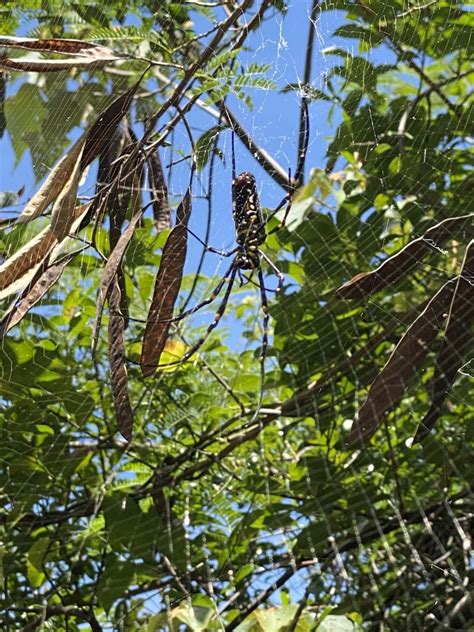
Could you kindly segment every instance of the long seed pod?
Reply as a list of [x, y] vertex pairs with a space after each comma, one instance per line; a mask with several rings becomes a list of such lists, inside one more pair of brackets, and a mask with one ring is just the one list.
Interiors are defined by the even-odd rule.
[[121, 300], [121, 294], [118, 282], [115, 282], [109, 296], [109, 304], [110, 310], [108, 327], [110, 372], [111, 377], [112, 397], [119, 431], [128, 442], [132, 441], [134, 417], [128, 391], [128, 377], [126, 365], [125, 346], [125, 323], [124, 318], [120, 310]]
[[389, 359], [372, 384], [366, 400], [360, 409], [354, 421], [349, 440], [350, 445], [362, 440], [365, 440], [372, 435], [387, 412], [399, 404], [408, 386], [425, 359], [431, 346], [439, 333], [455, 289], [455, 280], [450, 280], [438, 291], [418, 317], [414, 321], [400, 340]]
[[148, 315], [143, 341], [140, 365], [144, 376], [151, 376], [155, 372], [168, 337], [170, 322], [181, 284], [187, 249], [188, 234], [187, 227], [191, 212], [191, 189], [189, 188], [177, 210], [176, 224], [169, 235], [163, 250], [160, 266], [156, 278], [152, 301]]
[[417, 265], [430, 252], [437, 248], [439, 244], [454, 234], [459, 235], [460, 232], [468, 231], [472, 234], [474, 213], [463, 216], [448, 218], [427, 230], [421, 237], [413, 240], [395, 254], [387, 259], [377, 268], [369, 272], [362, 272], [337, 289], [335, 293], [337, 297], [347, 299], [360, 299], [368, 297], [402, 279], [405, 274]]
[[432, 404], [427, 414], [420, 424], [414, 439], [417, 443], [428, 435], [435, 424], [441, 412], [443, 404], [460, 368], [464, 363], [467, 350], [472, 343], [472, 326], [474, 322], [474, 240], [471, 241], [467, 247], [461, 272], [456, 281], [456, 285], [450, 308], [444, 337], [436, 361], [433, 388]]

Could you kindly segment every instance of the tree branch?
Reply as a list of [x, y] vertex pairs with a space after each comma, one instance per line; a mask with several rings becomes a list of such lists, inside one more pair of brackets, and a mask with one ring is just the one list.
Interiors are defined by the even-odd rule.
[[223, 101], [220, 101], [218, 104], [225, 119], [230, 127], [248, 150], [257, 161], [278, 184], [288, 192], [293, 191], [293, 186], [288, 179], [288, 174], [277, 161], [264, 150], [256, 144], [252, 138], [239, 122]]
[[187, 89], [189, 81], [193, 78], [197, 70], [204, 66], [214, 54], [219, 44], [230, 28], [251, 4], [253, 0], [243, 0], [243, 2], [233, 11], [229, 17], [221, 22], [216, 34], [210, 44], [204, 50], [199, 57], [186, 71], [183, 78], [175, 89], [173, 93], [150, 119], [141, 141], [144, 145], [153, 133], [157, 122], [164, 113], [171, 107], [177, 105]]
[[[415, 71], [425, 83], [429, 86], [432, 91], [436, 93], [449, 109], [451, 111], [459, 117], [461, 113], [459, 108], [451, 103], [438, 86], [411, 57], [407, 57], [405, 52], [401, 45], [396, 42], [393, 34], [388, 31], [388, 22], [384, 27], [378, 26], [378, 32], [382, 34], [386, 38], [393, 49], [411, 69]], [[364, 10], [367, 15], [371, 15], [373, 11], [367, 7], [364, 0], [356, 0], [356, 4]]]
[[441, 623], [435, 630], [435, 632], [446, 632], [446, 630], [457, 629], [468, 630], [468, 625], [474, 621], [474, 590], [463, 596], [446, 616]]
[[[418, 509], [406, 511], [400, 516], [387, 520], [384, 524], [373, 527], [369, 526], [355, 537], [338, 547], [339, 554], [357, 549], [363, 544], [368, 544], [376, 540], [380, 537], [401, 528], [404, 523], [419, 523], [423, 524], [424, 516], [437, 512], [447, 502], [452, 503], [464, 497], [470, 496], [469, 491], [463, 491], [447, 500], [443, 499], [433, 504], [423, 512]], [[245, 608], [239, 614], [226, 628], [226, 632], [231, 632], [276, 591], [282, 587], [294, 574], [303, 568], [316, 564], [320, 560], [324, 560], [320, 564], [319, 572], [330, 563], [336, 554], [333, 546], [329, 546], [317, 559], [302, 558], [290, 560], [290, 565], [279, 578], [264, 590]], [[473, 605], [471, 593], [471, 600], [469, 607]]]

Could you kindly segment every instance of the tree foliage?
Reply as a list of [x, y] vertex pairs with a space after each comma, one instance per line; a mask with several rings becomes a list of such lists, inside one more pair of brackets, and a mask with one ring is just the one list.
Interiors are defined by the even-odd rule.
[[[472, 174], [469, 170], [472, 99], [471, 19], [464, 3], [453, 0], [420, 3], [338, 0], [315, 2], [305, 24], [297, 26], [309, 39], [298, 76], [279, 77], [258, 51], [273, 20], [291, 21], [298, 4], [267, 0], [217, 3], [110, 0], [100, 3], [23, 0], [3, 3], [0, 13], [3, 53], [0, 57], [1, 143], [10, 142], [17, 164], [31, 158], [31, 191], [2, 191], [0, 288], [5, 303], [1, 323], [0, 478], [4, 506], [0, 514], [3, 628], [8, 629], [107, 630], [256, 630], [465, 629], [472, 618], [473, 437], [472, 326]], [[231, 221], [231, 206], [212, 195], [223, 169], [231, 160], [225, 142], [234, 128], [237, 147], [249, 149], [260, 172], [263, 205], [272, 187], [293, 198], [287, 227], [272, 234], [261, 248], [285, 275], [283, 292], [270, 295], [271, 340], [259, 410], [261, 326], [257, 289], [248, 283], [232, 293], [225, 319], [196, 354], [180, 365], [175, 363], [202, 336], [218, 305], [168, 325], [160, 343], [162, 369], [140, 371], [144, 331], [149, 329], [147, 355], [156, 343], [157, 310], [179, 313], [209, 296], [223, 274], [207, 275], [191, 216], [199, 217], [199, 237], [213, 246], [205, 230]], [[296, 190], [258, 132], [257, 90], [276, 103], [310, 101], [310, 147], [318, 131], [318, 117], [327, 116], [332, 130], [323, 164], [309, 164]], [[333, 25], [324, 81], [310, 75], [319, 24]], [[295, 150], [298, 143], [298, 110], [294, 108]], [[30, 43], [5, 39], [23, 36], [26, 23]], [[181, 274], [186, 247], [194, 252]]]

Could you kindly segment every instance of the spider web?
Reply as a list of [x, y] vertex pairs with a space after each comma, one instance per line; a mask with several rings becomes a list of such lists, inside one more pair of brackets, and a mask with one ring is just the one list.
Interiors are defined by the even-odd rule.
[[[423, 303], [460, 271], [467, 243], [457, 233], [435, 248], [414, 272], [390, 283], [388, 289], [355, 302], [335, 296], [335, 290], [357, 273], [370, 271], [443, 218], [469, 213], [454, 200], [469, 201], [461, 183], [467, 178], [468, 118], [459, 114], [457, 128], [446, 136], [447, 116], [426, 132], [423, 118], [444, 110], [440, 99], [430, 102], [429, 114], [414, 106], [387, 116], [394, 94], [419, 102], [426, 86], [382, 36], [377, 46], [358, 48], [358, 39], [334, 35], [336, 30], [356, 23], [353, 3], [334, 3], [334, 10], [318, 11], [310, 91], [310, 136], [303, 189], [295, 194], [287, 228], [269, 238], [261, 248], [285, 275], [285, 291], [276, 296], [277, 277], [262, 263], [269, 292], [270, 336], [261, 410], [254, 419], [261, 384], [258, 358], [263, 337], [259, 289], [250, 283], [235, 286], [222, 320], [193, 359], [143, 380], [138, 365], [145, 320], [166, 235], [157, 234], [149, 208], [127, 250], [125, 263], [131, 320], [126, 330], [128, 390], [134, 413], [134, 436], [130, 445], [118, 435], [110, 384], [107, 326], [110, 315], [106, 308], [95, 355], [91, 351], [92, 325], [108, 241], [108, 219], [96, 229], [93, 246], [76, 256], [56, 284], [2, 342], [2, 518], [3, 608], [8, 629], [88, 624], [93, 629], [298, 629], [407, 629], [467, 629], [472, 616], [472, 386], [471, 351], [466, 354], [433, 435], [415, 447], [410, 441], [429, 406], [437, 346], [432, 348], [399, 402], [366, 445], [347, 448], [350, 427], [374, 380]], [[87, 124], [130, 85], [128, 76], [110, 74], [107, 88], [91, 75], [13, 75], [7, 81], [0, 189], [9, 193], [1, 217], [14, 217]], [[279, 12], [249, 35], [241, 66], [270, 64], [265, 76], [279, 87], [302, 84], [311, 2], [293, 3], [284, 19]], [[229, 251], [235, 244], [231, 194], [231, 131], [223, 128], [213, 157], [194, 177], [190, 229], [212, 248]], [[253, 109], [231, 95], [226, 102], [256, 144], [266, 149], [285, 171], [296, 168], [300, 91], [250, 90]], [[208, 251], [191, 235], [176, 312], [208, 298], [230, 261]], [[188, 131], [181, 122], [160, 150], [174, 216], [189, 181], [191, 148]], [[206, 331], [221, 299], [172, 326], [164, 360], [173, 360]], [[434, 3], [377, 3], [376, 11], [388, 20], [396, 14], [400, 38], [412, 29], [414, 50], [421, 46], [415, 27], [429, 22]], [[255, 173], [265, 214], [275, 208], [286, 193], [236, 138], [236, 170]], [[140, 88], [158, 96], [137, 98], [132, 109], [133, 130], [139, 138], [162, 100], [156, 78]], [[50, 222], [47, 216], [24, 226], [5, 229], [2, 242], [5, 260]], [[453, 30], [451, 44], [439, 53], [440, 79], [463, 72], [457, 38], [467, 37], [461, 27]], [[196, 106], [186, 120], [196, 143], [217, 120]], [[97, 160], [84, 175], [77, 194], [81, 203], [95, 199]], [[196, 31], [203, 34], [212, 26], [208, 10], [193, 13]], [[440, 9], [447, 29], [463, 4], [446, 2]], [[347, 67], [348, 59], [362, 59], [376, 67], [386, 65], [376, 82], [365, 65]], [[68, 36], [88, 24], [86, 15], [68, 16]], [[75, 250], [94, 240], [89, 226], [67, 246]], [[85, 39], [120, 46], [93, 29]], [[466, 96], [461, 88], [447, 97], [461, 109]], [[384, 167], [376, 163], [395, 147], [399, 154]], [[150, 202], [150, 186], [142, 185], [143, 207]], [[38, 36], [35, 19], [21, 35]], [[131, 13], [124, 24], [134, 28], [142, 19]], [[122, 44], [133, 54], [137, 50], [136, 38]]]

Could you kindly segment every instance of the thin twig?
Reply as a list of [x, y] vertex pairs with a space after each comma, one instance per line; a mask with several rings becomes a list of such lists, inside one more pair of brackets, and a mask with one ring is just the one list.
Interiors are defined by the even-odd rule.
[[246, 617], [254, 611], [260, 605], [266, 601], [270, 595], [280, 588], [285, 585], [288, 580], [299, 570], [298, 566], [295, 562], [295, 565], [290, 566], [278, 579], [263, 591], [253, 600], [249, 604], [238, 616], [234, 618], [230, 624], [225, 627], [225, 632], [230, 632], [243, 622]]
[[[260, 147], [245, 129], [232, 112], [226, 106], [224, 114], [229, 115], [222, 117], [222, 113], [203, 102], [199, 97], [201, 95], [194, 95], [181, 109], [183, 113], [187, 113], [194, 105], [198, 106], [217, 120], [222, 122], [235, 132], [241, 142], [248, 150], [252, 156], [267, 173], [271, 177], [288, 192], [293, 190], [293, 186], [288, 182], [288, 175], [285, 169], [270, 155], [265, 150]], [[165, 125], [157, 139], [147, 145], [147, 151], [162, 144], [167, 137], [176, 126], [182, 116], [178, 113]], [[166, 77], [160, 73], [155, 73], [158, 78], [169, 85], [172, 82]], [[221, 101], [216, 104], [221, 106], [223, 102]], [[185, 93], [184, 98], [188, 97]]]
[[220, 376], [205, 359], [201, 357], [200, 360], [202, 363], [211, 374], [221, 385], [229, 395], [238, 405], [241, 411], [242, 415], [245, 415], [245, 408], [242, 402], [235, 393], [232, 388], [223, 377]]
[[[289, 559], [290, 565], [279, 578], [264, 590], [240, 612], [238, 616], [225, 628], [226, 632], [231, 632], [255, 610], [269, 598], [274, 592], [280, 588], [297, 572], [305, 567], [312, 566], [320, 561], [320, 566], [324, 566], [334, 559], [335, 553], [333, 546], [329, 546], [326, 550], [322, 552], [318, 559]], [[348, 540], [339, 547], [339, 554], [359, 549], [362, 544], [368, 544], [400, 528], [400, 516], [396, 516], [379, 525], [373, 526], [369, 523], [365, 530], [360, 533], [355, 537]], [[465, 490], [448, 499], [443, 499], [434, 503], [425, 510], [425, 514], [430, 515], [437, 511], [447, 502], [451, 505], [457, 500], [470, 495], [469, 490]], [[404, 512], [401, 517], [406, 524], [423, 523], [419, 509]]]
[[288, 192], [293, 191], [293, 184], [289, 182], [287, 173], [275, 159], [257, 144], [236, 118], [223, 101], [219, 101], [218, 105], [223, 115], [229, 126], [235, 133], [252, 155], [263, 168], [278, 184]]
[[[432, 91], [436, 93], [449, 109], [451, 111], [459, 117], [461, 113], [460, 110], [457, 106], [453, 105], [439, 87], [410, 56], [407, 56], [402, 46], [396, 42], [393, 34], [388, 31], [388, 22], [383, 27], [379, 25], [378, 30], [388, 41], [391, 47], [406, 64], [419, 75], [422, 80], [429, 86]], [[373, 12], [365, 3], [365, 0], [357, 0], [356, 4], [364, 10], [368, 15], [372, 16]]]
[[306, 589], [304, 594], [299, 603], [296, 611], [292, 621], [289, 627], [287, 632], [295, 632], [299, 620], [307, 604], [310, 595], [314, 588], [311, 581], [309, 581]]
[[272, 0], [263, 0], [261, 6], [255, 14], [249, 21], [246, 26], [242, 27], [242, 30], [240, 35], [237, 39], [232, 49], [240, 48], [243, 44], [249, 33], [253, 30], [258, 27], [263, 20], [264, 14], [268, 8], [272, 6]]
[[425, 3], [427, 4], [412, 7], [405, 11], [397, 14], [396, 17], [398, 19], [405, 17], [414, 12], [422, 11], [423, 10], [429, 7], [438, 3], [438, 0], [430, 0], [432, 1]]
[[[307, 104], [303, 97], [301, 102], [300, 113], [300, 118], [298, 142], [298, 167], [295, 174], [296, 186], [300, 185], [304, 172], [304, 164], [308, 141], [307, 136], [308, 132], [307, 109]], [[309, 18], [309, 28], [304, 67], [303, 82], [303, 89], [311, 84], [313, 52], [316, 29], [317, 15], [319, 11], [319, 0], [314, 0]]]
[[73, 617], [80, 619], [89, 623], [90, 627], [93, 632], [102, 632], [102, 628], [93, 613], [74, 606], [58, 606], [37, 607], [32, 607], [23, 611], [24, 612], [32, 612], [30, 613], [41, 611], [41, 614], [32, 621], [22, 628], [22, 632], [28, 632], [37, 629], [43, 623], [49, 619], [56, 616]]
[[183, 78], [175, 89], [173, 93], [151, 118], [143, 135], [141, 142], [144, 145], [153, 133], [157, 122], [168, 109], [177, 105], [187, 89], [189, 81], [194, 78], [196, 72], [207, 63], [214, 54], [219, 44], [228, 31], [243, 13], [251, 4], [253, 0], [244, 0], [232, 13], [228, 18], [222, 21], [216, 34], [211, 42], [204, 50], [199, 57], [186, 71]]

